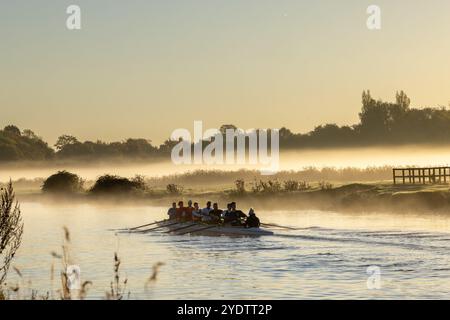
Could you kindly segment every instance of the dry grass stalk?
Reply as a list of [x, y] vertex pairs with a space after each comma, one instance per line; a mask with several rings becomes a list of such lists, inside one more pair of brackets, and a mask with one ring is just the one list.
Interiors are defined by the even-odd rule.
[[23, 231], [23, 225], [19, 203], [15, 201], [15, 195], [11, 180], [5, 188], [1, 188], [0, 205], [0, 284], [2, 284], [5, 280], [11, 263], [21, 243]]

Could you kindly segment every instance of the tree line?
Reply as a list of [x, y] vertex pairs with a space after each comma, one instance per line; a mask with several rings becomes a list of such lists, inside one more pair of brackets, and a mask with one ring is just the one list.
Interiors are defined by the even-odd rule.
[[[402, 91], [396, 93], [395, 102], [388, 102], [372, 97], [370, 91], [364, 91], [362, 95], [362, 108], [359, 114], [360, 122], [352, 126], [331, 124], [320, 125], [308, 133], [295, 133], [284, 127], [280, 129], [280, 149], [289, 149], [339, 147], [412, 144], [443, 144], [450, 143], [450, 111], [443, 107], [410, 108], [410, 98]], [[0, 161], [68, 159], [138, 158], [143, 159], [168, 155], [177, 141], [167, 140], [159, 146], [153, 145], [151, 141], [146, 139], [128, 139], [123, 141], [107, 143], [102, 141], [79, 141], [76, 137], [69, 135], [60, 136], [53, 148], [31, 130], [21, 130], [13, 125], [7, 125], [0, 133]], [[237, 128], [232, 125], [223, 125], [220, 131], [224, 133], [227, 128]]]

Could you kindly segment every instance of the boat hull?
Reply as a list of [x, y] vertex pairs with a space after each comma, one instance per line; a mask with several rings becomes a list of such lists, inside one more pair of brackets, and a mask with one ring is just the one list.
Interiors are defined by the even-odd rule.
[[[219, 235], [242, 236], [266, 236], [275, 234], [271, 231], [266, 229], [260, 228], [248, 228], [237, 226], [214, 226], [201, 223], [185, 222], [174, 225], [167, 226], [167, 231], [177, 234], [187, 234], [210, 235]], [[160, 225], [163, 226], [170, 223], [165, 222]]]

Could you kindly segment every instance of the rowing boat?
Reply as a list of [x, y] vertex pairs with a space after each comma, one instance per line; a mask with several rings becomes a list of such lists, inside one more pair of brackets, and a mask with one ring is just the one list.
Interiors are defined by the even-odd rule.
[[170, 222], [164, 221], [158, 225], [165, 228], [167, 233], [181, 234], [216, 235], [248, 236], [265, 236], [275, 234], [271, 231], [263, 228], [248, 228], [241, 226], [232, 226], [210, 225], [198, 222], [181, 222], [175, 225], [170, 225]]

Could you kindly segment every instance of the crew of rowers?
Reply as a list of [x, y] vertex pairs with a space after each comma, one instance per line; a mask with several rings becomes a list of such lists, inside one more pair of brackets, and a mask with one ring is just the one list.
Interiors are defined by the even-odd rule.
[[186, 208], [182, 200], [178, 202], [178, 208], [176, 202], [172, 203], [172, 207], [168, 211], [169, 219], [184, 221], [195, 221], [211, 224], [218, 224], [236, 226], [243, 226], [249, 228], [256, 228], [260, 227], [260, 221], [258, 217], [257, 218], [252, 207], [247, 215], [240, 210], [236, 209], [236, 203], [234, 202], [229, 203], [226, 210], [220, 210], [217, 203], [215, 203], [211, 206], [211, 201], [208, 201], [205, 208], [200, 209], [198, 202], [193, 203], [190, 199]]

